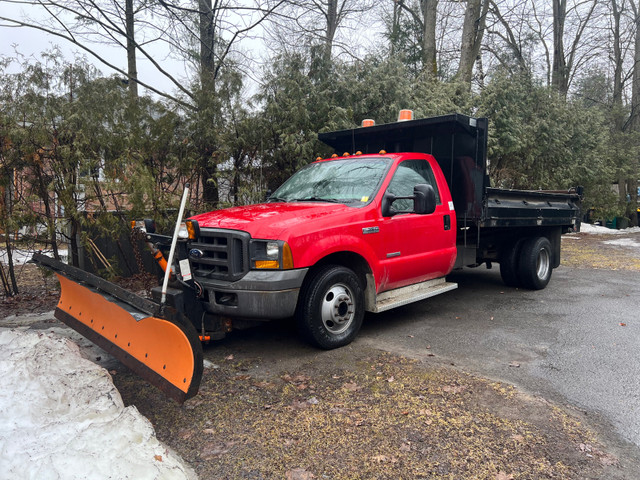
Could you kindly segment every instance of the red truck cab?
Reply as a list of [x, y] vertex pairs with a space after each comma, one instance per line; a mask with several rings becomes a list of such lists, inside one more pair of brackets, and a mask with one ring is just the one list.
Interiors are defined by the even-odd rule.
[[[333, 348], [351, 342], [360, 328], [364, 311], [380, 311], [456, 288], [455, 284], [448, 283], [443, 279], [453, 268], [456, 257], [456, 218], [451, 194], [439, 165], [431, 155], [422, 153], [382, 153], [335, 157], [314, 162], [293, 175], [265, 203], [210, 212], [191, 218], [199, 225], [199, 239], [189, 246], [189, 257], [194, 278], [206, 293], [208, 312], [221, 316], [270, 319], [296, 316], [302, 333], [313, 343], [324, 348]], [[237, 250], [248, 250], [248, 265], [236, 254]], [[225, 233], [232, 236], [224, 240], [218, 236]]]

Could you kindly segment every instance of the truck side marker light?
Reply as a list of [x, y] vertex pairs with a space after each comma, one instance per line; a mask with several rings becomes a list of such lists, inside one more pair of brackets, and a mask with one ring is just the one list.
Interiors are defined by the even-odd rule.
[[282, 267], [284, 270], [293, 269], [294, 267], [293, 257], [291, 249], [289, 245], [285, 242], [282, 249]]
[[344, 152], [342, 156], [344, 157], [348, 157], [351, 155], [347, 152]]
[[322, 157], [318, 156], [316, 159], [316, 161], [318, 161], [322, 160]]
[[357, 151], [354, 155], [362, 155], [362, 152], [361, 151]]
[[331, 157], [332, 158], [337, 158], [338, 156], [338, 155], [334, 153]]
[[388, 153], [387, 152], [387, 151], [383, 149], [379, 151], [379, 154], [383, 155]]

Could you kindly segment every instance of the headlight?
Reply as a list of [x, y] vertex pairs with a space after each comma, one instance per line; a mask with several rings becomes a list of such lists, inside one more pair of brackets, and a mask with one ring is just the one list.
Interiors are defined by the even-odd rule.
[[199, 235], [199, 226], [196, 220], [188, 220], [181, 223], [178, 234], [178, 239], [185, 239], [196, 240]]
[[189, 238], [188, 230], [187, 229], [185, 222], [182, 222], [180, 225], [178, 233], [178, 238], [181, 239], [185, 239]]
[[289, 269], [293, 268], [293, 260], [291, 250], [288, 244], [282, 241], [264, 240], [251, 240], [251, 267], [255, 269]]
[[273, 259], [278, 260], [279, 258], [280, 249], [278, 243], [276, 242], [271, 242], [271, 241], [266, 243], [266, 255], [269, 259]]

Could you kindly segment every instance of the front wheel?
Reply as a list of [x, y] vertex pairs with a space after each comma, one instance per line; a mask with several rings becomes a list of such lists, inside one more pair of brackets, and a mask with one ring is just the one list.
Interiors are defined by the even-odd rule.
[[552, 270], [552, 251], [551, 244], [546, 237], [532, 237], [525, 241], [521, 249], [518, 267], [520, 280], [525, 288], [536, 290], [544, 289], [550, 281]]
[[298, 328], [307, 341], [318, 347], [325, 349], [331, 349], [346, 345], [353, 341], [360, 329], [364, 314], [364, 303], [362, 287], [358, 278], [353, 271], [345, 267], [334, 265], [328, 265], [315, 272], [309, 282], [303, 287], [297, 314]]

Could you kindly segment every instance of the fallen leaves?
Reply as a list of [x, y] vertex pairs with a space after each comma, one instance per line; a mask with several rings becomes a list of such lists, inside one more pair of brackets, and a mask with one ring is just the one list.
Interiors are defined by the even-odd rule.
[[467, 388], [466, 386], [462, 385], [446, 385], [442, 387], [442, 391], [447, 392], [445, 393], [459, 394], [464, 392]]
[[398, 458], [393, 456], [384, 455], [380, 454], [382, 455], [376, 455], [369, 458], [375, 463], [391, 463], [393, 464], [398, 462]]
[[508, 474], [503, 471], [501, 471], [495, 476], [495, 480], [514, 480], [514, 478], [512, 475]]
[[209, 442], [200, 447], [199, 457], [204, 460], [209, 460], [229, 453], [231, 449], [237, 442], [230, 442], [226, 443], [222, 442]]
[[295, 469], [287, 471], [285, 475], [285, 480], [311, 480], [317, 478], [312, 473], [302, 468], [295, 468]]
[[358, 385], [354, 382], [347, 382], [342, 385], [342, 388], [346, 390], [351, 392], [355, 392], [363, 389], [362, 388], [362, 387]]

